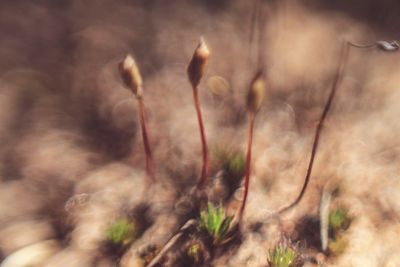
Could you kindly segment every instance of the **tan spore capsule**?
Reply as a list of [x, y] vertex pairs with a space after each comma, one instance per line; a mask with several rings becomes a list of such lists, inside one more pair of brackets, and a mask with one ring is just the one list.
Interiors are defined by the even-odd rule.
[[119, 70], [122, 78], [126, 86], [130, 88], [134, 94], [138, 97], [142, 97], [142, 85], [143, 83], [139, 68], [136, 62], [133, 57], [129, 54], [125, 57], [125, 58], [119, 65]]
[[146, 110], [143, 95], [143, 83], [139, 68], [133, 57], [129, 53], [124, 59], [118, 66], [120, 74], [122, 78], [125, 85], [126, 86], [131, 89], [132, 92], [136, 97], [139, 107], [139, 119], [140, 123], [145, 154], [146, 154], [146, 172], [150, 186], [155, 181], [154, 176], [153, 158], [150, 143], [150, 137], [147, 129], [146, 116]]
[[198, 85], [206, 70], [209, 56], [210, 56], [210, 52], [206, 44], [202, 38], [200, 38], [200, 42], [195, 50], [187, 69], [188, 78], [192, 86], [193, 92], [194, 103], [197, 115], [200, 133], [202, 148], [203, 165], [200, 179], [197, 185], [197, 189], [202, 189], [206, 183], [208, 175], [209, 166], [208, 153], [208, 149], [201, 111], [201, 107], [198, 92]]
[[263, 77], [263, 73], [260, 69], [257, 73], [251, 82], [247, 97], [247, 107], [248, 111], [254, 114], [256, 114], [260, 109], [264, 101], [266, 88], [266, 82], [264, 78]]
[[188, 76], [193, 88], [197, 88], [198, 85], [205, 72], [207, 67], [208, 61], [210, 55], [210, 51], [207, 46], [203, 38], [201, 38], [199, 43], [196, 49], [195, 50], [190, 63], [187, 70]]
[[248, 124], [248, 137], [246, 157], [246, 168], [244, 182], [244, 192], [242, 202], [239, 210], [236, 217], [240, 223], [242, 219], [246, 204], [249, 191], [250, 183], [251, 167], [252, 145], [254, 125], [257, 112], [259, 111], [262, 106], [265, 97], [266, 83], [265, 79], [263, 77], [263, 71], [259, 70], [251, 81], [249, 89], [247, 96]]

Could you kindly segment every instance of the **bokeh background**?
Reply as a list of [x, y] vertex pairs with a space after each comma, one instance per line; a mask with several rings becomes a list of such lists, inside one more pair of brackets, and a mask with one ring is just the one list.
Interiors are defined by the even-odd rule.
[[[254, 142], [253, 172], [248, 206], [245, 216], [247, 223], [264, 222], [271, 213], [295, 198], [302, 185], [316, 125], [325, 103], [339, 58], [339, 51], [344, 39], [367, 44], [380, 40], [400, 39], [399, 2], [394, 0], [288, 1], [261, 1], [257, 9], [258, 19], [254, 21], [254, 1], [232, 0], [135, 0], [129, 1], [97, 0], [23, 1], [1, 0], [0, 6], [0, 261], [30, 246], [37, 245], [34, 256], [21, 254], [21, 261], [40, 258], [38, 266], [114, 266], [98, 253], [105, 227], [125, 205], [137, 202], [144, 185], [144, 155], [137, 117], [137, 106], [130, 92], [123, 87], [118, 74], [117, 65], [127, 53], [132, 53], [138, 62], [144, 79], [145, 95], [158, 179], [164, 183], [158, 194], [151, 196], [166, 205], [186, 188], [196, 183], [201, 167], [201, 151], [191, 89], [186, 77], [186, 67], [201, 35], [211, 49], [209, 68], [200, 88], [206, 131], [210, 147], [225, 146], [244, 150], [246, 133], [245, 95], [251, 77], [261, 62], [265, 67], [268, 84], [267, 100], [257, 119]], [[400, 231], [400, 186], [399, 175], [400, 53], [384, 53], [380, 51], [351, 49], [344, 76], [323, 131], [309, 190], [297, 209], [282, 220], [289, 226], [307, 214], [317, 214], [321, 192], [331, 181], [341, 187], [340, 201], [346, 204], [355, 219], [347, 233], [349, 244], [344, 254], [328, 262], [326, 266], [400, 266], [400, 242], [397, 236]], [[249, 233], [234, 256], [221, 260], [220, 266], [266, 266], [266, 252], [277, 240], [266, 233], [271, 230], [267, 224], [260, 233]], [[28, 266], [15, 262], [5, 266]]]

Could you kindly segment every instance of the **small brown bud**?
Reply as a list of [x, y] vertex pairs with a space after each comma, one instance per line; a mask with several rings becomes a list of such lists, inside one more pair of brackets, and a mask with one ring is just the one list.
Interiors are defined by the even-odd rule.
[[259, 111], [263, 103], [265, 96], [266, 87], [266, 83], [263, 77], [263, 75], [262, 71], [258, 71], [258, 72], [255, 76], [251, 82], [247, 97], [247, 108], [249, 112], [256, 113]]
[[202, 37], [194, 53], [190, 63], [187, 70], [189, 80], [194, 88], [196, 88], [200, 82], [200, 81], [206, 70], [209, 56], [210, 52], [206, 44], [203, 39]]
[[129, 54], [125, 57], [125, 58], [119, 65], [119, 70], [122, 78], [126, 86], [129, 87], [136, 96], [139, 97], [142, 95], [142, 78], [138, 67], [133, 57]]

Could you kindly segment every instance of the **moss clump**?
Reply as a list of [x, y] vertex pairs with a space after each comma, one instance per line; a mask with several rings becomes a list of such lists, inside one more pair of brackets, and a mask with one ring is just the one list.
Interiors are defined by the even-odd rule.
[[194, 243], [190, 245], [187, 250], [187, 255], [191, 258], [192, 258], [195, 263], [199, 263], [201, 258], [201, 249], [202, 249], [200, 244], [198, 243]]
[[129, 221], [126, 219], [119, 219], [112, 223], [106, 230], [106, 237], [107, 241], [114, 245], [123, 246], [125, 246], [129, 244], [135, 239], [136, 233], [136, 227], [134, 223]]
[[268, 266], [271, 267], [299, 267], [303, 265], [303, 263], [301, 255], [297, 248], [294, 246], [288, 241], [281, 241], [273, 248], [269, 251], [268, 256]]
[[226, 172], [232, 176], [238, 177], [238, 179], [240, 179], [244, 176], [245, 172], [245, 157], [243, 153], [239, 152], [233, 152], [229, 154], [223, 167]]
[[349, 227], [351, 221], [346, 208], [340, 207], [330, 212], [329, 217], [329, 228], [336, 232], [338, 231], [345, 230]]
[[348, 242], [344, 235], [345, 231], [349, 228], [352, 219], [350, 218], [348, 209], [344, 207], [339, 207], [329, 212], [329, 237], [328, 246], [329, 252], [335, 255], [340, 255], [346, 250]]
[[227, 216], [223, 208], [221, 207], [215, 207], [210, 201], [207, 206], [207, 209], [201, 212], [199, 221], [200, 229], [206, 232], [212, 239], [214, 245], [217, 245], [224, 241], [227, 236], [233, 216]]

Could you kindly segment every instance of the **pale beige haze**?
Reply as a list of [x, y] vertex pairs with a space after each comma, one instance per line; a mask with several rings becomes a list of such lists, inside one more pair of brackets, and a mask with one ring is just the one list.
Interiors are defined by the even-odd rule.
[[[41, 255], [30, 263], [44, 260], [37, 266], [50, 267], [73, 267], [111, 266], [116, 263], [103, 253], [104, 230], [107, 225], [137, 204], [146, 186], [145, 156], [140, 121], [140, 107], [136, 98], [144, 94], [156, 181], [153, 190], [145, 196], [155, 200], [153, 224], [123, 257], [128, 258], [150, 243], [162, 243], [180, 228], [176, 224], [176, 199], [189, 193], [198, 180], [202, 167], [202, 148], [199, 144], [199, 129], [193, 105], [192, 86], [198, 89], [210, 153], [210, 167], [207, 185], [223, 184], [214, 167], [214, 150], [221, 147], [245, 153], [247, 142], [248, 113], [257, 113], [252, 150], [250, 187], [243, 222], [242, 243], [212, 266], [241, 267], [267, 266], [267, 252], [280, 237], [281, 226], [289, 232], [306, 217], [317, 220], [322, 190], [328, 181], [337, 181], [340, 194], [332, 196], [332, 205], [344, 204], [355, 219], [344, 234], [349, 244], [342, 255], [330, 258], [325, 267], [400, 267], [400, 119], [400, 52], [386, 53], [376, 50], [351, 50], [343, 78], [321, 133], [309, 187], [299, 205], [279, 220], [266, 221], [279, 209], [295, 199], [303, 185], [316, 125], [326, 102], [338, 62], [341, 43], [344, 37], [358, 44], [399, 38], [400, 21], [398, 0], [297, 0], [258, 1], [257, 16], [261, 18], [251, 39], [253, 0], [142, 0], [118, 1], [113, 0], [23, 1], [0, 0], [0, 262], [17, 256], [25, 262], [27, 248], [37, 248]], [[319, 251], [312, 243], [320, 238], [317, 224], [314, 239], [302, 234], [292, 235], [304, 241], [306, 251]], [[243, 188], [232, 193], [234, 201], [227, 206], [227, 214], [233, 214], [239, 206]], [[264, 81], [256, 79], [249, 89], [249, 84], [258, 67], [248, 62], [265, 63]], [[265, 85], [267, 93], [263, 102], [258, 91]], [[218, 86], [227, 92], [216, 97]], [[217, 86], [213, 77], [221, 77], [222, 84]], [[207, 39], [197, 46], [200, 35]]]

